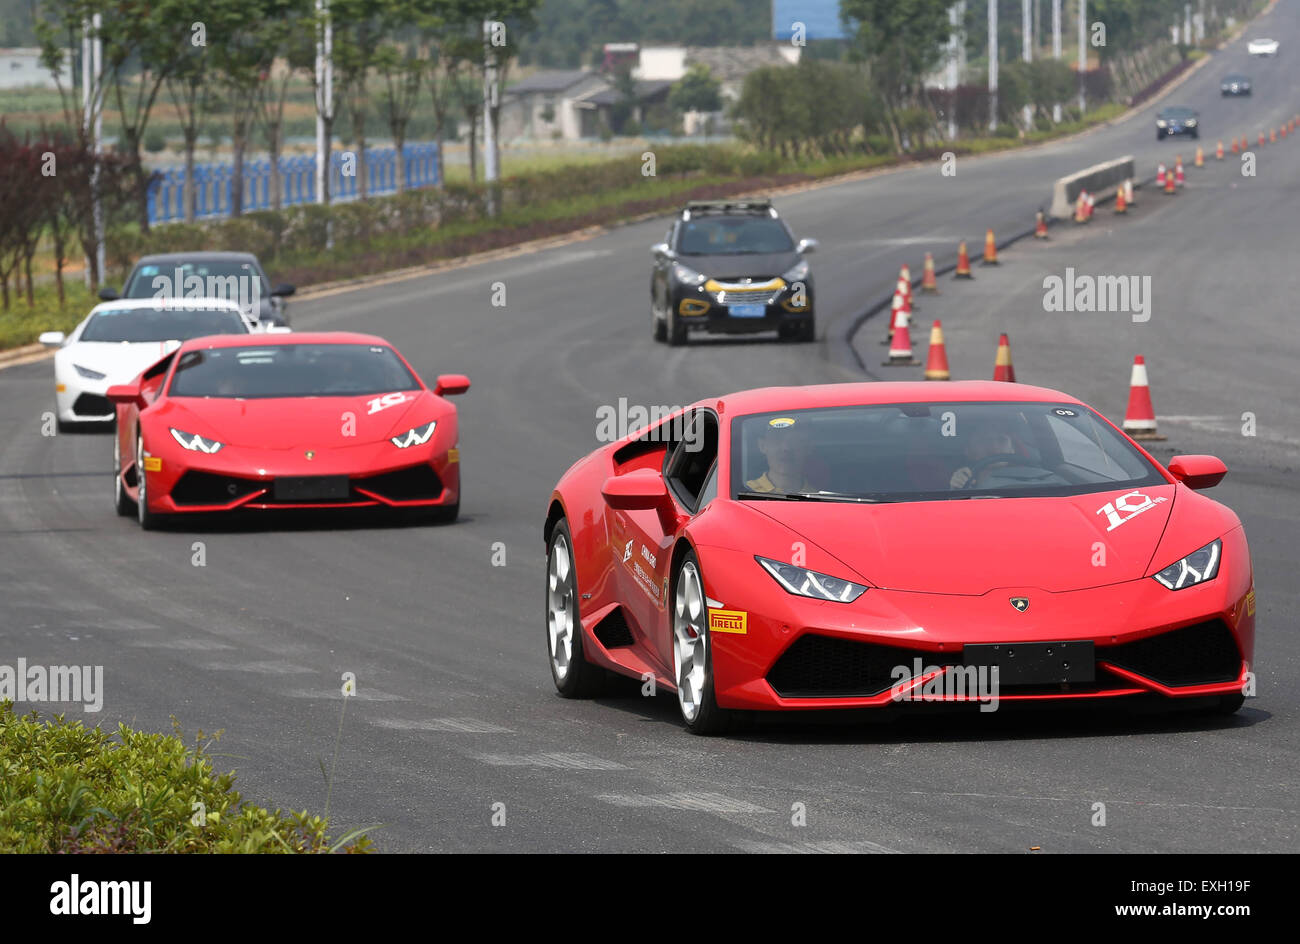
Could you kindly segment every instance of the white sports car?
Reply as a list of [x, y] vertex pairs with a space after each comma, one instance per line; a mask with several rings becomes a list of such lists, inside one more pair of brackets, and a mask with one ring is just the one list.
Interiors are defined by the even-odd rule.
[[47, 347], [58, 348], [54, 358], [56, 415], [60, 430], [79, 422], [108, 422], [114, 419], [115, 409], [105, 396], [109, 386], [125, 383], [187, 339], [208, 335], [253, 333], [253, 324], [236, 303], [219, 299], [150, 299], [112, 301], [97, 305], [70, 334], [52, 330], [41, 334], [38, 341]]
[[1264, 38], [1251, 39], [1248, 43], [1248, 53], [1253, 56], [1273, 56], [1277, 54], [1279, 46], [1278, 40]]

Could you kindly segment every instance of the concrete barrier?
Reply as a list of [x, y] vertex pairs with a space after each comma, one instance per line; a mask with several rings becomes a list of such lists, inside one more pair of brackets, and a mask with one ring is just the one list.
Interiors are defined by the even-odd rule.
[[1071, 175], [1058, 179], [1055, 184], [1050, 213], [1053, 218], [1066, 219], [1073, 217], [1075, 201], [1082, 190], [1086, 190], [1097, 199], [1104, 199], [1112, 196], [1119, 184], [1135, 175], [1135, 158], [1131, 155], [1119, 159], [1101, 163]]

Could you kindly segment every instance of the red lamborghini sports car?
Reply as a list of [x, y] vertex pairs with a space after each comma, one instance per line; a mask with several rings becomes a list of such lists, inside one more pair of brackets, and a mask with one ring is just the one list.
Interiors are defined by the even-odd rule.
[[190, 340], [142, 372], [133, 382], [108, 388], [107, 398], [115, 404], [114, 501], [119, 515], [136, 514], [143, 529], [154, 528], [174, 514], [231, 510], [378, 506], [416, 510], [436, 519], [454, 520], [459, 510], [460, 492], [457, 411], [445, 397], [467, 391], [471, 382], [462, 375], [442, 375], [430, 390], [388, 341], [366, 334], [329, 332], [274, 335], [207, 336]]
[[1232, 511], [1199, 493], [1225, 477], [1225, 465], [1210, 455], [1179, 456], [1166, 468], [1093, 409], [1059, 392], [1017, 383], [850, 383], [754, 390], [699, 402], [580, 460], [563, 475], [552, 495], [545, 520], [547, 641], [552, 676], [561, 695], [578, 698], [598, 692], [608, 670], [675, 691], [685, 725], [699, 734], [722, 730], [738, 711], [884, 707], [907, 702], [946, 701], [989, 712], [1004, 702], [1175, 703], [1230, 712], [1240, 707], [1251, 678], [1255, 621], [1252, 563], [1242, 524]]

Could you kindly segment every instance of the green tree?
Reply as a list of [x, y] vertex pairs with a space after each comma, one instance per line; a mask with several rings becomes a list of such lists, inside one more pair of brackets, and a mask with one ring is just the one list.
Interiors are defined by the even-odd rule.
[[670, 107], [679, 112], [695, 111], [700, 112], [714, 112], [720, 110], [722, 106], [720, 83], [711, 73], [707, 66], [699, 63], [691, 66], [682, 77], [670, 89], [668, 100]]

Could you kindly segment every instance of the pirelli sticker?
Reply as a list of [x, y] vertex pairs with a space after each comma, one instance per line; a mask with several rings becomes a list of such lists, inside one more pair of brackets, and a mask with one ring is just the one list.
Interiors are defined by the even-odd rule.
[[709, 609], [709, 626], [710, 632], [737, 634], [747, 634], [747, 611], [716, 609]]
[[154, 472], [161, 471], [162, 467], [162, 461], [160, 457], [144, 457], [144, 469], [148, 472]]
[[1253, 617], [1256, 611], [1256, 607], [1255, 590], [1252, 588], [1245, 597], [1247, 615]]

